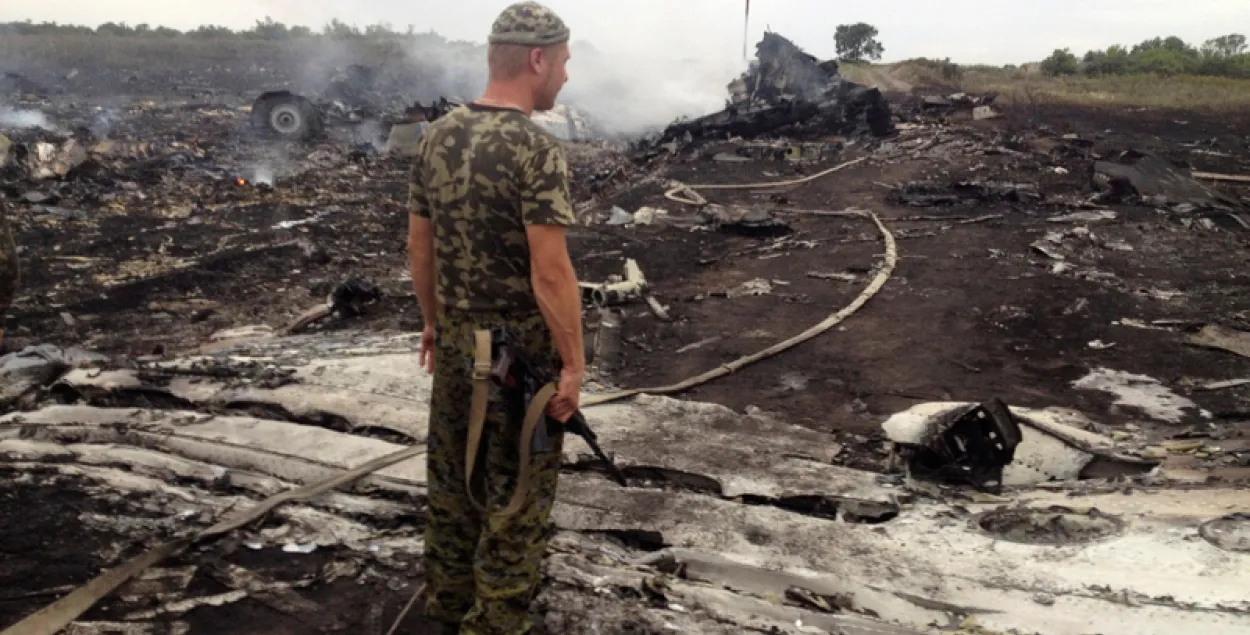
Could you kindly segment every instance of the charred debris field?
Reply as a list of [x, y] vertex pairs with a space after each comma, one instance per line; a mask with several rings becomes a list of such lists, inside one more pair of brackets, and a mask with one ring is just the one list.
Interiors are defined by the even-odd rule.
[[[1012, 104], [938, 85], [891, 93], [852, 83], [776, 34], [765, 36], [750, 72], [728, 86], [726, 108], [634, 139], [608, 139], [592, 116], [566, 105], [540, 119], [568, 148], [579, 220], [570, 242], [585, 295], [590, 380], [588, 418], [631, 482], [614, 486], [579, 445], [570, 449], [556, 537], [536, 611], [545, 633], [1164, 633], [1201, 618], [1212, 635], [1250, 630], [1244, 592], [1250, 563], [1250, 269], [1250, 114]], [[243, 508], [424, 440], [427, 381], [412, 355], [421, 324], [407, 271], [405, 195], [411, 141], [456, 102], [405, 93], [403, 79], [363, 64], [343, 68], [306, 91], [276, 71], [94, 70], [87, 74], [0, 68], [0, 201], [19, 248], [23, 274], [0, 359], [0, 630], [17, 623], [100, 574], [174, 538], [189, 538]], [[420, 456], [180, 550], [66, 618], [69, 633], [386, 633], [419, 583], [424, 470]], [[769, 356], [737, 362], [824, 323], [827, 328]], [[661, 389], [727, 365], [729, 372], [679, 391]], [[424, 633], [416, 610], [397, 632]], [[617, 400], [618, 389], [643, 389], [644, 396]]]

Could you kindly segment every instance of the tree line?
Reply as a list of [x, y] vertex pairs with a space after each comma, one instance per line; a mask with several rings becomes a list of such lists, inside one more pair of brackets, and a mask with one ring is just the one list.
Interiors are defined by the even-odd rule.
[[237, 30], [215, 25], [204, 25], [192, 30], [183, 31], [163, 26], [153, 26], [144, 23], [133, 25], [122, 22], [108, 22], [95, 27], [48, 22], [36, 23], [31, 21], [0, 23], [0, 35], [100, 35], [120, 37], [180, 37], [184, 36], [209, 39], [245, 39], [274, 41], [322, 36], [337, 39], [373, 39], [427, 36], [431, 33], [418, 33], [412, 24], [403, 31], [396, 30], [390, 23], [368, 25], [363, 28], [334, 19], [317, 31], [305, 26], [290, 26], [267, 17], [257, 21], [252, 28]]
[[[1176, 36], [1152, 38], [1131, 47], [1116, 44], [1104, 50], [1092, 50], [1080, 58], [1068, 48], [1058, 49], [1041, 64], [1042, 72], [1053, 76], [1084, 75], [1092, 76], [1138, 74], [1213, 76], [1250, 79], [1250, 52], [1245, 34], [1230, 34], [1206, 41], [1200, 46], [1193, 46]], [[336, 39], [360, 39], [431, 38], [443, 42], [447, 41], [431, 31], [418, 33], [412, 24], [402, 31], [387, 22], [361, 27], [334, 19], [317, 31], [305, 26], [291, 26], [266, 17], [247, 29], [232, 29], [224, 26], [206, 25], [187, 31], [146, 24], [131, 25], [124, 22], [108, 22], [95, 27], [32, 21], [0, 23], [0, 34], [51, 35], [101, 35], [119, 37], [187, 37], [211, 39], [243, 39], [276, 41], [320, 37]], [[878, 30], [871, 24], [838, 25], [835, 40], [839, 58], [845, 61], [880, 60], [885, 48], [877, 39]], [[957, 67], [946, 60], [946, 66]]]
[[1064, 76], [1081, 74], [1094, 76], [1135, 74], [1184, 75], [1212, 76], [1250, 79], [1250, 56], [1245, 35], [1231, 34], [1208, 40], [1200, 46], [1193, 46], [1178, 37], [1156, 37], [1131, 47], [1116, 45], [1103, 50], [1089, 51], [1080, 59], [1069, 49], [1058, 49], [1041, 64], [1042, 72], [1054, 76]]

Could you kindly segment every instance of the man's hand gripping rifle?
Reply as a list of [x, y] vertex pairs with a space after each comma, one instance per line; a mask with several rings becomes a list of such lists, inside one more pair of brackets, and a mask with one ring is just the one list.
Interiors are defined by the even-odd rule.
[[[536, 394], [545, 386], [556, 381], [549, 370], [536, 366], [526, 355], [523, 349], [515, 343], [506, 329], [497, 326], [491, 330], [491, 380], [502, 389], [520, 391], [524, 410], [528, 409]], [[589, 428], [583, 414], [578, 409], [563, 425], [566, 431], [582, 437], [597, 457], [604, 462], [611, 477], [622, 486], [628, 486], [624, 475], [598, 445], [596, 434]], [[553, 449], [550, 426], [562, 425], [544, 414], [542, 423], [535, 427], [531, 443], [531, 453], [549, 452]]]

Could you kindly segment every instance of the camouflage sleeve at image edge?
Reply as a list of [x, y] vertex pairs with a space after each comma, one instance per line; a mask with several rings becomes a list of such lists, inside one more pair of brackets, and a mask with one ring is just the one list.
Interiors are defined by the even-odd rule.
[[566, 226], [575, 224], [576, 218], [572, 207], [567, 162], [562, 146], [553, 140], [539, 143], [522, 167], [522, 181], [520, 190], [522, 222], [527, 225], [538, 225], [545, 224]]
[[4, 209], [0, 209], [0, 330], [4, 329], [4, 314], [11, 306], [15, 296], [19, 282], [19, 264], [14, 240], [6, 217]]
[[431, 214], [425, 188], [423, 172], [423, 166], [426, 159], [425, 155], [427, 134], [419, 140], [412, 159], [412, 165], [409, 176], [407, 210], [410, 215], [417, 215], [424, 218], [430, 218]]

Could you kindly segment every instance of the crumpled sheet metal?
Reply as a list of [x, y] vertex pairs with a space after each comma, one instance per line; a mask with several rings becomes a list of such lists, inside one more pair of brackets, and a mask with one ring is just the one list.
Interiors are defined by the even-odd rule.
[[[802, 633], [801, 628], [770, 630], [784, 620], [864, 635], [906, 632], [918, 613], [953, 611], [974, 614], [985, 629], [1080, 635], [1093, 630], [1111, 635], [1170, 635], [1197, 618], [1212, 635], [1244, 633], [1250, 616], [1233, 555], [1177, 529], [1197, 525], [1213, 516], [1204, 505], [1195, 516], [1182, 514], [1156, 497], [1175, 493], [1188, 506], [1201, 496], [1218, 496], [1221, 509], [1239, 495], [1230, 491], [1114, 493], [1078, 499], [1124, 518], [1122, 534], [1094, 544], [1039, 551], [1037, 547], [1007, 543], [961, 519], [977, 504], [918, 499], [887, 519], [835, 519], [759, 502], [755, 494], [807, 496], [794, 488], [806, 477], [815, 493], [846, 494], [834, 480], [899, 493], [875, 473], [832, 468], [827, 436], [755, 415], [746, 417], [720, 406], [640, 396], [636, 400], [589, 407], [604, 447], [637, 457], [636, 465], [667, 465], [699, 475], [710, 471], [694, 463], [722, 456], [724, 472], [777, 483], [776, 491], [762, 490], [757, 483], [726, 483], [722, 494], [661, 487], [616, 487], [599, 475], [573, 470], [563, 476], [554, 515], [562, 531], [587, 536], [606, 534], [681, 546], [689, 552], [674, 557], [696, 575], [667, 581], [652, 568], [635, 584], [636, 568], [618, 560], [609, 572], [578, 565], [548, 573], [566, 584], [582, 580], [593, 587], [580, 594], [560, 586], [554, 595], [566, 613], [591, 598], [607, 597], [615, 610], [643, 605], [621, 600], [633, 589], [683, 607], [680, 623], [690, 632], [743, 632], [750, 630]], [[168, 499], [180, 508], [189, 499], [212, 511], [229, 506], [231, 498], [173, 478], [185, 473], [208, 476], [212, 465], [225, 466], [231, 474], [269, 472], [269, 479], [303, 481], [400, 447], [341, 432], [283, 422], [148, 409], [54, 406], [0, 417], [0, 444], [32, 460], [47, 455], [38, 465], [110, 477], [91, 480], [120, 490], [185, 491], [187, 498]], [[225, 354], [238, 361], [258, 360], [302, 366], [312, 374], [331, 355], [374, 363], [325, 369], [322, 379], [361, 400], [360, 387], [405, 394], [428, 392], [428, 376], [412, 370], [415, 337], [340, 332], [245, 343]], [[300, 506], [275, 510], [275, 515], [301, 534], [274, 538], [303, 544], [317, 537], [358, 552], [379, 543], [383, 554], [419, 554], [417, 537], [379, 538], [378, 513], [352, 513], [352, 520]], [[879, 611], [880, 622], [848, 610], [826, 616], [782, 603], [793, 585], [824, 597], [852, 590], [854, 607]], [[1047, 424], [1096, 449], [1108, 443], [1056, 413]], [[424, 476], [416, 469], [374, 482], [384, 490], [409, 493]], [[126, 456], [147, 459], [122, 462], [107, 444], [131, 444], [142, 439], [154, 443]], [[380, 354], [405, 356], [395, 373], [376, 378]], [[364, 503], [363, 497], [391, 498], [368, 488], [339, 495]], [[76, 429], [72, 446], [60, 446], [58, 430]], [[1032, 599], [1043, 590], [1055, 601], [1043, 606]], [[1150, 561], [1156, 576], [1139, 575], [1142, 561]], [[1117, 599], [1130, 596], [1157, 599], [1144, 605]], [[64, 460], [65, 451], [96, 461]], [[907, 571], [905, 576], [882, 577], [881, 571]], [[1067, 493], [1046, 491], [1071, 506]], [[652, 422], [640, 439], [638, 420]], [[171, 477], [154, 470], [164, 464], [174, 471]], [[763, 606], [775, 596], [779, 609]], [[738, 630], [710, 630], [729, 623]], [[1122, 511], [1133, 504], [1141, 513]], [[871, 558], [845, 556], [869, 552]], [[87, 452], [84, 443], [102, 448]], [[155, 453], [173, 455], [164, 462]]]
[[744, 76], [729, 84], [732, 104], [724, 110], [688, 121], [678, 121], [668, 127], [653, 145], [657, 146], [709, 137], [757, 137], [785, 129], [788, 135], [806, 132], [813, 135], [888, 136], [895, 132], [890, 106], [878, 89], [847, 81], [828, 65], [823, 65], [783, 36], [769, 32], [757, 46], [758, 59]]
[[31, 390], [48, 384], [78, 365], [102, 363], [108, 361], [108, 357], [79, 349], [62, 349], [49, 344], [30, 346], [19, 351], [0, 357], [0, 407], [7, 406]]
[[28, 178], [35, 180], [43, 180], [65, 176], [70, 172], [88, 160], [88, 154], [86, 148], [76, 140], [71, 138], [58, 145], [46, 142], [37, 142], [27, 146], [27, 153], [22, 162], [27, 172]]
[[[1085, 431], [1082, 424], [1088, 421], [1082, 414], [1065, 409], [1037, 409], [1010, 407], [1010, 411], [1020, 425], [1022, 439], [1015, 449], [1014, 460], [1003, 469], [1002, 484], [1008, 487], [1028, 486], [1051, 481], [1067, 481], [1081, 478], [1082, 472], [1097, 459], [1104, 459], [1120, 465], [1128, 473], [1143, 473], [1157, 466], [1157, 462], [1134, 457], [1120, 451], [1113, 440]], [[881, 426], [892, 442], [905, 446], [925, 446], [941, 435], [943, 423], [953, 414], [975, 404], [968, 402], [931, 402], [918, 405], [889, 417]]]
[[1200, 331], [1189, 338], [1188, 343], [1193, 346], [1227, 351], [1245, 357], [1250, 357], [1250, 334], [1216, 324], [1210, 324], [1203, 327]]
[[1141, 151], [1129, 151], [1122, 154], [1117, 161], [1097, 161], [1094, 165], [1094, 184], [1107, 192], [1110, 197], [1119, 199], [1139, 197], [1145, 201], [1177, 206], [1187, 205], [1200, 209], [1212, 209], [1224, 211], [1246, 211], [1242, 203], [1199, 182], [1166, 160], [1156, 155]]
[[[601, 404], [586, 411], [603, 447], [622, 465], [651, 469], [678, 478], [700, 477], [725, 496], [788, 497], [854, 500], [859, 504], [894, 509], [895, 492], [875, 485], [874, 475], [833, 465], [830, 445], [821, 435], [787, 423], [738, 414], [729, 409], [659, 397], [640, 397], [625, 403]], [[269, 388], [250, 382], [222, 381], [194, 373], [194, 364], [206, 365], [207, 356], [175, 360], [159, 366], [181, 371], [157, 382], [160, 369], [68, 373], [57, 385], [91, 398], [110, 393], [166, 393], [178, 399], [215, 409], [241, 404], [276, 407], [296, 417], [337, 421], [342, 429], [358, 433], [367, 429], [399, 432], [417, 442], [424, 440], [430, 377], [418, 367], [414, 341], [406, 338], [392, 343], [407, 348], [398, 351], [383, 343], [359, 342], [357, 346], [336, 352], [300, 346], [315, 339], [308, 336], [292, 336], [245, 344], [228, 357], [238, 364], [260, 363], [293, 369], [297, 382]], [[195, 459], [213, 461], [227, 456], [285, 480], [305, 481], [322, 473], [321, 466], [296, 461], [267, 460], [268, 453], [285, 452], [287, 436], [302, 428], [299, 436], [317, 444], [329, 440], [330, 431], [286, 422], [259, 421], [219, 416], [212, 421], [184, 423], [164, 443]], [[350, 442], [337, 442], [335, 465], [346, 465], [348, 456], [374, 456], [372, 448], [384, 442], [351, 435]], [[89, 426], [117, 420], [124, 410], [88, 409], [73, 412], [73, 419]], [[23, 416], [28, 426], [58, 420], [54, 407]], [[702, 444], [716, 450], [675, 454], [666, 450], [674, 445]], [[566, 444], [566, 461], [578, 462], [586, 449], [581, 443]], [[641, 434], [635, 422], [649, 420], [655, 424]], [[417, 462], [421, 470], [417, 482], [424, 483], [424, 463]], [[134, 435], [146, 438], [136, 421]], [[215, 442], [230, 438], [237, 447]]]

